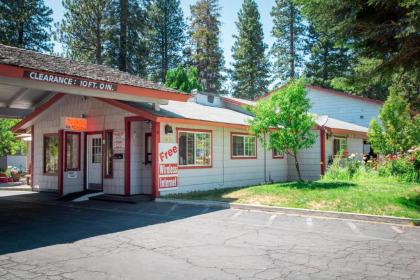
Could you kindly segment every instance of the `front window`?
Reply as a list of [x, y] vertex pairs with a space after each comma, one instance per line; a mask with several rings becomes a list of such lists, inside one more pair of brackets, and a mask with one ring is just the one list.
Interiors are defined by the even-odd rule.
[[235, 158], [256, 158], [256, 136], [252, 135], [251, 135], [232, 134], [232, 157]]
[[65, 170], [68, 171], [73, 171], [80, 170], [80, 133], [72, 132], [66, 132], [65, 137]]
[[345, 155], [347, 152], [347, 139], [345, 138], [334, 138], [334, 156], [341, 155]]
[[281, 152], [276, 149], [273, 149], [273, 158], [284, 158], [284, 152]]
[[211, 140], [211, 132], [197, 131], [181, 131], [178, 133], [179, 155], [179, 166], [196, 166], [207, 167], [211, 166]]
[[59, 147], [58, 143], [59, 143], [57, 134], [51, 134], [49, 135], [44, 135], [43, 143], [44, 151], [43, 167], [43, 171], [45, 174], [49, 174], [56, 175], [58, 172], [58, 147]]

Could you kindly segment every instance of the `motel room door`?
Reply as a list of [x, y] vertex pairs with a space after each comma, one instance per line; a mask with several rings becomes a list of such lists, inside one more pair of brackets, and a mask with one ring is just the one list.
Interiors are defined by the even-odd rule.
[[102, 142], [102, 134], [88, 134], [87, 137], [87, 188], [91, 190], [102, 190], [102, 169], [103, 171], [102, 163], [103, 159], [102, 152], [103, 147]]

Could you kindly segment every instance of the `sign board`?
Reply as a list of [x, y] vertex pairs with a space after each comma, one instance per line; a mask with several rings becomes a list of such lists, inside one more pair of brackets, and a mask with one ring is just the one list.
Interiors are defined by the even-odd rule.
[[114, 130], [113, 135], [113, 149], [114, 153], [119, 153], [124, 152], [125, 148], [125, 132], [122, 130]]
[[49, 74], [41, 72], [35, 71], [31, 71], [25, 70], [23, 76], [23, 77], [27, 79], [64, 85], [73, 86], [90, 89], [109, 91], [117, 91], [117, 85], [111, 83], [94, 81], [90, 80], [77, 78], [64, 75], [54, 74]]
[[67, 178], [70, 179], [76, 179], [78, 176], [76, 171], [70, 171], [68, 172], [67, 173]]
[[178, 182], [178, 159], [179, 155], [178, 148], [178, 143], [159, 143], [158, 164], [159, 162], [159, 178], [158, 182], [159, 186], [159, 190], [163, 191], [164, 190], [176, 189]]
[[63, 123], [64, 129], [68, 130], [77, 131], [87, 131], [87, 119], [83, 118], [67, 117], [63, 117]]

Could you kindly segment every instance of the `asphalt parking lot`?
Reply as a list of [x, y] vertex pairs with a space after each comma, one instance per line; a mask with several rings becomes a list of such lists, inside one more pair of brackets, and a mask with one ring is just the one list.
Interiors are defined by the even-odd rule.
[[0, 191], [0, 279], [7, 279], [223, 279], [420, 279], [420, 228], [394, 225], [276, 214], [254, 211], [233, 210], [150, 202], [131, 204], [94, 201], [78, 202], [62, 202], [54, 200], [54, 195], [11, 191]]

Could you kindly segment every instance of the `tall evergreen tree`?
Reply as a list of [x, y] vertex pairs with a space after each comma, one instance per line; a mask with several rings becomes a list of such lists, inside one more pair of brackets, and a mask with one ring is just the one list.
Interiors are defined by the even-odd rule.
[[51, 52], [53, 46], [51, 38], [52, 9], [46, 6], [43, 0], [0, 0], [0, 43], [21, 48], [37, 51], [42, 51]]
[[292, 0], [276, 0], [275, 5], [272, 9], [271, 14], [274, 24], [272, 31], [272, 35], [275, 39], [270, 52], [274, 59], [274, 78], [282, 82], [295, 78], [299, 75], [300, 69], [303, 63], [303, 39], [305, 28], [299, 8]]
[[236, 23], [239, 33], [238, 35], [234, 35], [235, 41], [232, 49], [234, 62], [232, 71], [233, 95], [240, 98], [253, 99], [265, 93], [269, 84], [269, 62], [265, 54], [267, 47], [263, 40], [264, 40], [262, 25], [260, 21], [260, 16], [256, 2], [253, 0], [244, 0], [242, 7], [238, 14], [238, 19]]
[[309, 35], [307, 41], [307, 47], [310, 52], [310, 57], [306, 65], [305, 75], [309, 78], [311, 84], [327, 87], [332, 87], [331, 82], [334, 77], [338, 77], [347, 76], [348, 74], [351, 61], [351, 52], [346, 46], [344, 42], [339, 41], [335, 35], [331, 32], [316, 29], [315, 25], [310, 25], [309, 30]]
[[112, 5], [112, 11], [109, 24], [110, 26], [110, 39], [107, 44], [104, 63], [118, 68], [119, 70], [128, 72], [142, 76], [146, 76], [147, 56], [147, 43], [146, 36], [147, 26], [146, 11], [148, 0], [113, 0]]
[[191, 38], [193, 45], [192, 61], [199, 71], [199, 79], [204, 86], [206, 91], [213, 92], [217, 92], [221, 89], [223, 78], [222, 72], [224, 67], [223, 49], [219, 46], [220, 42], [220, 9], [218, 0], [199, 0], [197, 3], [191, 6], [191, 15], [192, 19], [191, 24]]
[[63, 5], [65, 9], [64, 17], [59, 28], [59, 39], [63, 44], [68, 56], [74, 59], [93, 63], [102, 64], [104, 60], [105, 49], [110, 38], [110, 20], [112, 12], [112, 0], [92, 0], [88, 1], [80, 0], [63, 0]]
[[149, 63], [149, 72], [151, 80], [164, 82], [168, 70], [175, 67], [182, 62], [182, 50], [186, 40], [185, 30], [187, 30], [179, 0], [153, 0], [148, 10], [148, 21], [150, 28], [148, 37], [149, 53], [150, 62]]

